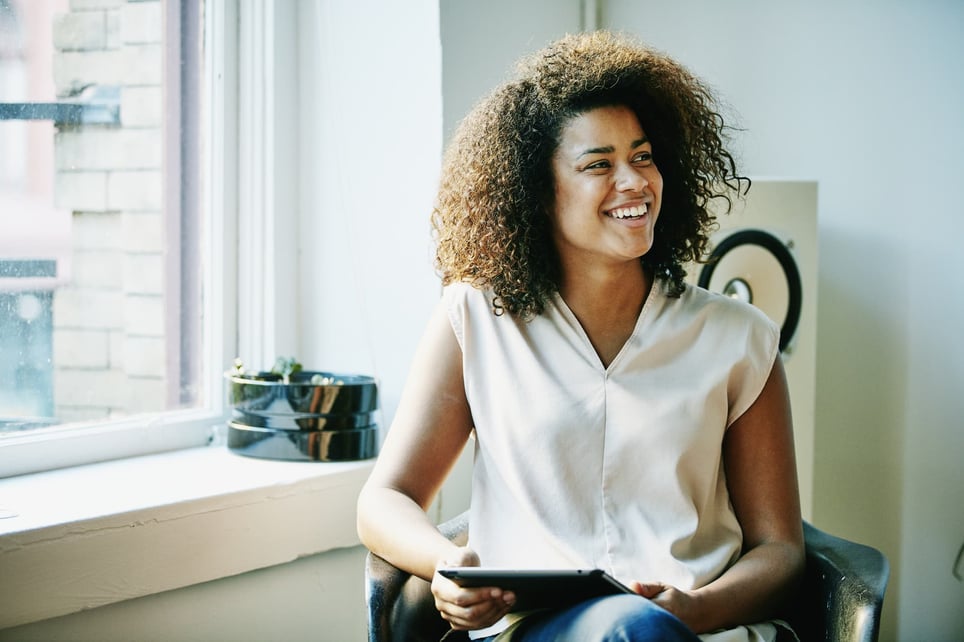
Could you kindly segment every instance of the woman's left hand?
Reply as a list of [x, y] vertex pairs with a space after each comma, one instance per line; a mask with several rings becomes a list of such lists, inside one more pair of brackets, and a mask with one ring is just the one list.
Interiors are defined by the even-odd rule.
[[658, 582], [632, 582], [629, 587], [640, 595], [673, 614], [691, 629], [696, 630], [695, 620], [698, 613], [698, 599], [695, 593], [681, 590], [673, 586]]

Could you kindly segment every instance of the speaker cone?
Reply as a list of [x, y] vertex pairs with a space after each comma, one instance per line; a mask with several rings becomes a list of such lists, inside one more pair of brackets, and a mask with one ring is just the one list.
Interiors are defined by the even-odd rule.
[[741, 229], [727, 236], [715, 246], [699, 277], [698, 286], [756, 305], [781, 327], [779, 348], [783, 352], [790, 343], [799, 324], [802, 301], [802, 287], [800, 274], [795, 261], [786, 244], [768, 232], [757, 229]]

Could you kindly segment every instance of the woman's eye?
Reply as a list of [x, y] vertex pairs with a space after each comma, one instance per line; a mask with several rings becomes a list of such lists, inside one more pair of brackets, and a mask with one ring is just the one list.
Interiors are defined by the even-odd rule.
[[610, 167], [609, 161], [605, 160], [600, 160], [586, 166], [586, 170], [591, 170], [606, 169]]
[[645, 151], [637, 154], [633, 157], [633, 163], [646, 164], [651, 163], [653, 159], [653, 154], [649, 151]]

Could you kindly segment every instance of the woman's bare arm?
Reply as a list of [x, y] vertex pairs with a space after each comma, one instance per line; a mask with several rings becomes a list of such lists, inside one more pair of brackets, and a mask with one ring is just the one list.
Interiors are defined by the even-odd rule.
[[367, 547], [396, 566], [431, 582], [436, 605], [442, 616], [456, 629], [479, 629], [497, 622], [514, 605], [514, 594], [495, 588], [463, 589], [435, 572], [437, 567], [478, 565], [480, 561], [473, 550], [455, 545], [440, 534], [425, 512], [465, 446], [472, 429], [472, 420], [464, 389], [461, 350], [441, 303], [434, 313], [417, 351], [397, 412], [374, 469], [359, 497], [357, 527], [360, 538]]
[[357, 525], [359, 536], [367, 547], [400, 568], [426, 579], [432, 578], [437, 561], [459, 554], [459, 548], [441, 536], [425, 512], [466, 444], [472, 428], [472, 420], [464, 392], [461, 351], [449, 322], [443, 304], [438, 304], [418, 348], [395, 416], [372, 473], [359, 496]]

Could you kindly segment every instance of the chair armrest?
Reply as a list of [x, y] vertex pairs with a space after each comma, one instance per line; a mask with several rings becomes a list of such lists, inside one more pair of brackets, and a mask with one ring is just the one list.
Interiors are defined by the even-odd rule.
[[[417, 642], [424, 639], [436, 642], [449, 628], [435, 609], [428, 582], [399, 569], [370, 551], [366, 559], [366, 598], [368, 606], [368, 620], [369, 642], [388, 642], [392, 640], [401, 639]], [[464, 546], [468, 538], [468, 513], [463, 513], [439, 525], [439, 531], [452, 542]]]
[[806, 546], [806, 573], [799, 600], [790, 619], [801, 639], [870, 642], [877, 640], [882, 606], [889, 576], [888, 560], [876, 549], [831, 535], [805, 522], [804, 531]]

